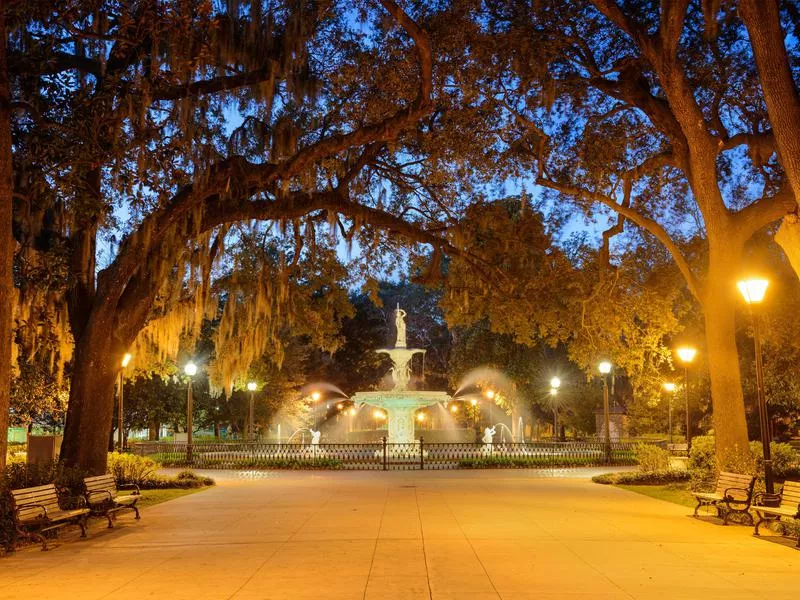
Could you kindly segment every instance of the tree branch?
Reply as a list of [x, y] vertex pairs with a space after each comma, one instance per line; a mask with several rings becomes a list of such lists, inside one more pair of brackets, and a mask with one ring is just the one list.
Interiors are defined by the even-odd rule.
[[537, 184], [560, 192], [564, 194], [581, 198], [608, 206], [629, 220], [638, 225], [650, 233], [664, 245], [671, 254], [683, 276], [691, 293], [702, 302], [704, 299], [698, 282], [687, 260], [676, 243], [661, 225], [632, 208], [620, 204], [610, 197], [600, 193], [557, 182], [541, 177], [537, 179]]

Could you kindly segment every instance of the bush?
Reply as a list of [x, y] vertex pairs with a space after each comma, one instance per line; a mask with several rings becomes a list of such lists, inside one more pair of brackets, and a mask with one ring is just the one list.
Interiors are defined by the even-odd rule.
[[155, 477], [159, 465], [153, 460], [149, 458], [126, 453], [120, 453], [115, 451], [108, 454], [107, 469], [107, 473], [114, 475], [117, 484], [135, 484], [141, 487], [142, 483]]
[[648, 473], [663, 472], [669, 470], [671, 461], [670, 452], [664, 448], [652, 444], [638, 443], [635, 448], [635, 453], [636, 459], [639, 465], [639, 470], [643, 473]]
[[[798, 464], [800, 457], [791, 445], [786, 443], [771, 442], [770, 447], [773, 474], [779, 479], [785, 479], [795, 477], [799, 471]], [[763, 448], [760, 442], [754, 441], [750, 443], [750, 452], [754, 458], [756, 473], [763, 473]]]
[[184, 470], [173, 477], [154, 475], [138, 483], [140, 489], [146, 490], [151, 489], [190, 489], [216, 485], [212, 478], [200, 476], [189, 470]]
[[594, 476], [591, 481], [599, 484], [646, 485], [663, 485], [675, 483], [683, 483], [690, 480], [690, 472], [683, 470], [678, 470], [667, 469], [663, 470], [647, 472], [637, 471], [614, 473], [610, 473]]
[[696, 436], [692, 440], [688, 463], [688, 469], [691, 476], [691, 485], [693, 489], [699, 489], [713, 485], [716, 478], [717, 470], [715, 448], [715, 440], [714, 436]]

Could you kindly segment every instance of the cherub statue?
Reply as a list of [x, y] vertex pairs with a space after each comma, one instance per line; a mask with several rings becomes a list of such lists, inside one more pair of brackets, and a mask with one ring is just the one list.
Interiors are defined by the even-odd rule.
[[486, 427], [484, 430], [484, 434], [482, 440], [484, 444], [493, 444], [493, 438], [496, 433], [496, 427], [492, 427]]
[[319, 445], [321, 436], [321, 431], [315, 431], [312, 429], [308, 430], [310, 431], [312, 437], [311, 441], [311, 445], [315, 445], [313, 446]]

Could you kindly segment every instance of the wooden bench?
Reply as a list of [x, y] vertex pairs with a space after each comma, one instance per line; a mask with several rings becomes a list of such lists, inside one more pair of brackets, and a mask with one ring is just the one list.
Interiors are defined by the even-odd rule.
[[687, 456], [689, 448], [687, 443], [675, 443], [671, 444], [666, 444], [667, 449], [672, 455], [677, 456]]
[[753, 523], [752, 516], [749, 511], [753, 498], [753, 490], [755, 482], [755, 476], [726, 472], [720, 472], [717, 480], [715, 492], [692, 492], [698, 504], [694, 511], [694, 516], [698, 517], [698, 510], [703, 506], [714, 506], [717, 510], [718, 515], [723, 518], [723, 524], [727, 525], [729, 517], [732, 513], [738, 513], [744, 515]]
[[88, 508], [62, 509], [59, 494], [54, 483], [35, 487], [12, 490], [11, 494], [16, 530], [23, 537], [41, 542], [43, 551], [47, 550], [47, 541], [44, 533], [72, 524], [78, 525], [81, 529], [81, 536], [86, 538], [86, 521], [90, 512]]
[[[759, 519], [755, 526], [754, 535], [759, 536], [759, 527], [762, 523], [771, 521], [780, 522], [781, 518], [785, 517], [800, 521], [800, 482], [790, 481], [786, 481], [780, 494], [768, 494], [764, 493], [756, 495], [754, 510], [758, 513]], [[798, 536], [797, 547], [800, 547], [800, 538]], [[781, 527], [786, 531], [785, 525], [781, 522]], [[771, 504], [775, 506], [765, 506], [764, 503]]]
[[[84, 493], [87, 504], [93, 516], [105, 516], [108, 520], [108, 527], [113, 528], [112, 517], [121, 510], [131, 510], [135, 512], [135, 519], [140, 519], [139, 509], [135, 506], [140, 497], [140, 490], [136, 484], [124, 485], [117, 485], [114, 475], [102, 475], [84, 478]], [[120, 496], [118, 492], [123, 489], [132, 489], [134, 493]]]

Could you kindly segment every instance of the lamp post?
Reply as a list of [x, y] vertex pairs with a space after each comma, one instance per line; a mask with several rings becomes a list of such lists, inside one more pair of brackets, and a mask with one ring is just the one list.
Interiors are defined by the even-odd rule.
[[193, 362], [188, 362], [184, 368], [184, 373], [188, 376], [187, 395], [187, 450], [186, 454], [188, 463], [192, 463], [193, 424], [192, 420], [193, 414], [193, 399], [192, 378], [197, 372], [197, 367]]
[[612, 364], [607, 361], [602, 361], [598, 366], [599, 371], [603, 377], [603, 399], [604, 421], [604, 428], [605, 438], [604, 442], [605, 452], [605, 460], [608, 465], [611, 461], [611, 445], [610, 428], [609, 405], [609, 399], [608, 376], [612, 368]]
[[557, 395], [562, 381], [557, 376], [550, 379], [550, 392], [553, 409], [553, 414], [554, 440], [558, 439], [558, 413], [557, 415], [558, 407]]
[[249, 440], [254, 440], [254, 394], [257, 388], [257, 384], [253, 381], [247, 383], [247, 388], [250, 393], [249, 401], [248, 422], [248, 427], [247, 436]]
[[760, 321], [758, 312], [753, 309], [754, 305], [758, 306], [763, 300], [769, 283], [766, 279], [753, 279], [738, 281], [737, 285], [748, 307], [752, 322], [755, 351], [757, 396], [759, 412], [760, 428], [760, 435], [763, 449], [766, 493], [774, 494], [774, 485], [772, 467], [770, 443], [769, 418], [765, 398], [762, 356], [759, 325]]
[[662, 385], [663, 389], [668, 393], [668, 422], [669, 442], [671, 446], [673, 443], [672, 416], [672, 408], [673, 398], [676, 388], [675, 383], [671, 382], [664, 382]]
[[124, 382], [124, 371], [133, 356], [129, 353], [125, 353], [121, 361], [121, 367], [118, 376], [118, 451], [122, 453], [124, 442], [123, 430], [124, 422], [123, 394]]
[[680, 361], [684, 366], [684, 391], [685, 409], [687, 455], [691, 448], [691, 437], [689, 405], [688, 367], [693, 361], [697, 353], [697, 349], [691, 346], [682, 346], [675, 349]]

